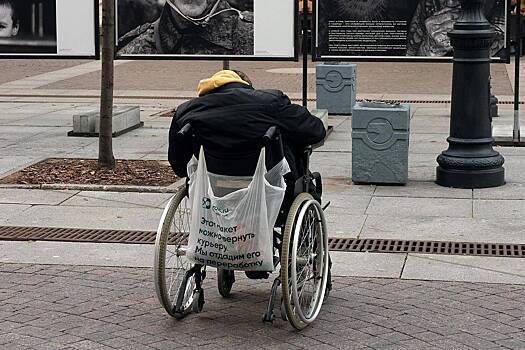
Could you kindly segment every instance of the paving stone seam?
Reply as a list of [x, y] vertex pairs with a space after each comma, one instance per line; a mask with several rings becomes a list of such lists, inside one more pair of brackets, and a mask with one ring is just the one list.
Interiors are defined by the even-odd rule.
[[404, 261], [400, 271], [399, 278], [401, 279], [403, 275], [406, 264], [406, 263], [408, 259], [409, 254], [407, 253], [406, 253]]

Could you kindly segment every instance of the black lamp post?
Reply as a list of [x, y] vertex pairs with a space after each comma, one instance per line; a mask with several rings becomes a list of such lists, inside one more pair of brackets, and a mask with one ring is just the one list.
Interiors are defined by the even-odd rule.
[[449, 148], [441, 153], [437, 159], [436, 183], [442, 186], [461, 188], [481, 188], [501, 186], [505, 183], [503, 163], [505, 159], [491, 147], [493, 142], [488, 100], [490, 95], [489, 88], [490, 64], [490, 49], [495, 33], [483, 13], [484, 0], [460, 0], [462, 8], [462, 13], [449, 35], [454, 50], [450, 129]]

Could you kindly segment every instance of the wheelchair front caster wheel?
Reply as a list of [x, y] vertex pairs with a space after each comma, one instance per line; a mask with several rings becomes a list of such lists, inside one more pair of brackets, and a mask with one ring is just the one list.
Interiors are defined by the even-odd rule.
[[265, 323], [273, 323], [276, 318], [272, 311], [272, 313], [270, 314], [265, 313], [262, 318], [262, 321]]
[[193, 296], [194, 298], [192, 306], [192, 311], [195, 313], [199, 313], [202, 311], [204, 303], [204, 292], [201, 288], [201, 290], [197, 290], [195, 291]]
[[235, 281], [235, 275], [233, 270], [231, 270], [217, 269], [217, 279], [218, 289], [221, 296], [227, 299], [230, 295], [233, 284]]

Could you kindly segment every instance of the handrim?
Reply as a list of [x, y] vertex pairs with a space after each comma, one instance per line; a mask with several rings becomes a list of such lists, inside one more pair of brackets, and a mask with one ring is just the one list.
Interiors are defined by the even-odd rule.
[[[318, 202], [308, 193], [301, 193], [294, 201], [289, 211], [283, 236], [283, 242], [281, 254], [281, 268], [283, 299], [286, 313], [290, 322], [294, 328], [299, 330], [304, 328], [316, 318], [322, 305], [326, 286], [328, 267], [328, 244], [327, 239], [326, 224], [323, 212]], [[292, 272], [292, 268], [296, 268], [298, 234], [303, 226], [302, 221], [307, 210], [313, 210], [320, 221], [320, 227], [318, 247], [322, 250], [320, 253], [322, 268], [321, 283], [318, 283], [317, 291], [313, 296], [314, 306], [305, 316], [301, 309], [299, 295], [297, 291], [297, 271]], [[295, 224], [300, 222], [300, 226]]]
[[[299, 306], [295, 308], [297, 314], [302, 321], [309, 324], [317, 317], [324, 299], [328, 269], [327, 258], [327, 251], [328, 245], [323, 212], [318, 202], [312, 199], [302, 205], [297, 221], [302, 225], [296, 225], [294, 231], [291, 267], [292, 296], [294, 305]], [[303, 311], [303, 297], [306, 287], [311, 280], [313, 283], [310, 299], [306, 299], [307, 306], [306, 315]], [[306, 257], [298, 257], [297, 252], [301, 253], [307, 247]], [[303, 271], [297, 276], [297, 265], [303, 265]], [[316, 266], [323, 268], [319, 276]], [[308, 247], [303, 246], [305, 239], [308, 239]], [[300, 237], [303, 241], [298, 245]], [[303, 229], [309, 230], [303, 233]], [[306, 271], [307, 275], [302, 277]], [[301, 282], [300, 277], [304, 278]]]

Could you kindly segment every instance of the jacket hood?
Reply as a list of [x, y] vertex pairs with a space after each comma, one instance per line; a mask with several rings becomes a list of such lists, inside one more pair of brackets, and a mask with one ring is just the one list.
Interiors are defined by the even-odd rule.
[[232, 83], [239, 83], [249, 85], [246, 81], [242, 80], [238, 74], [233, 71], [229, 70], [222, 70], [213, 75], [211, 78], [200, 80], [198, 87], [198, 95], [202, 96], [207, 94], [213, 90], [227, 84]]

